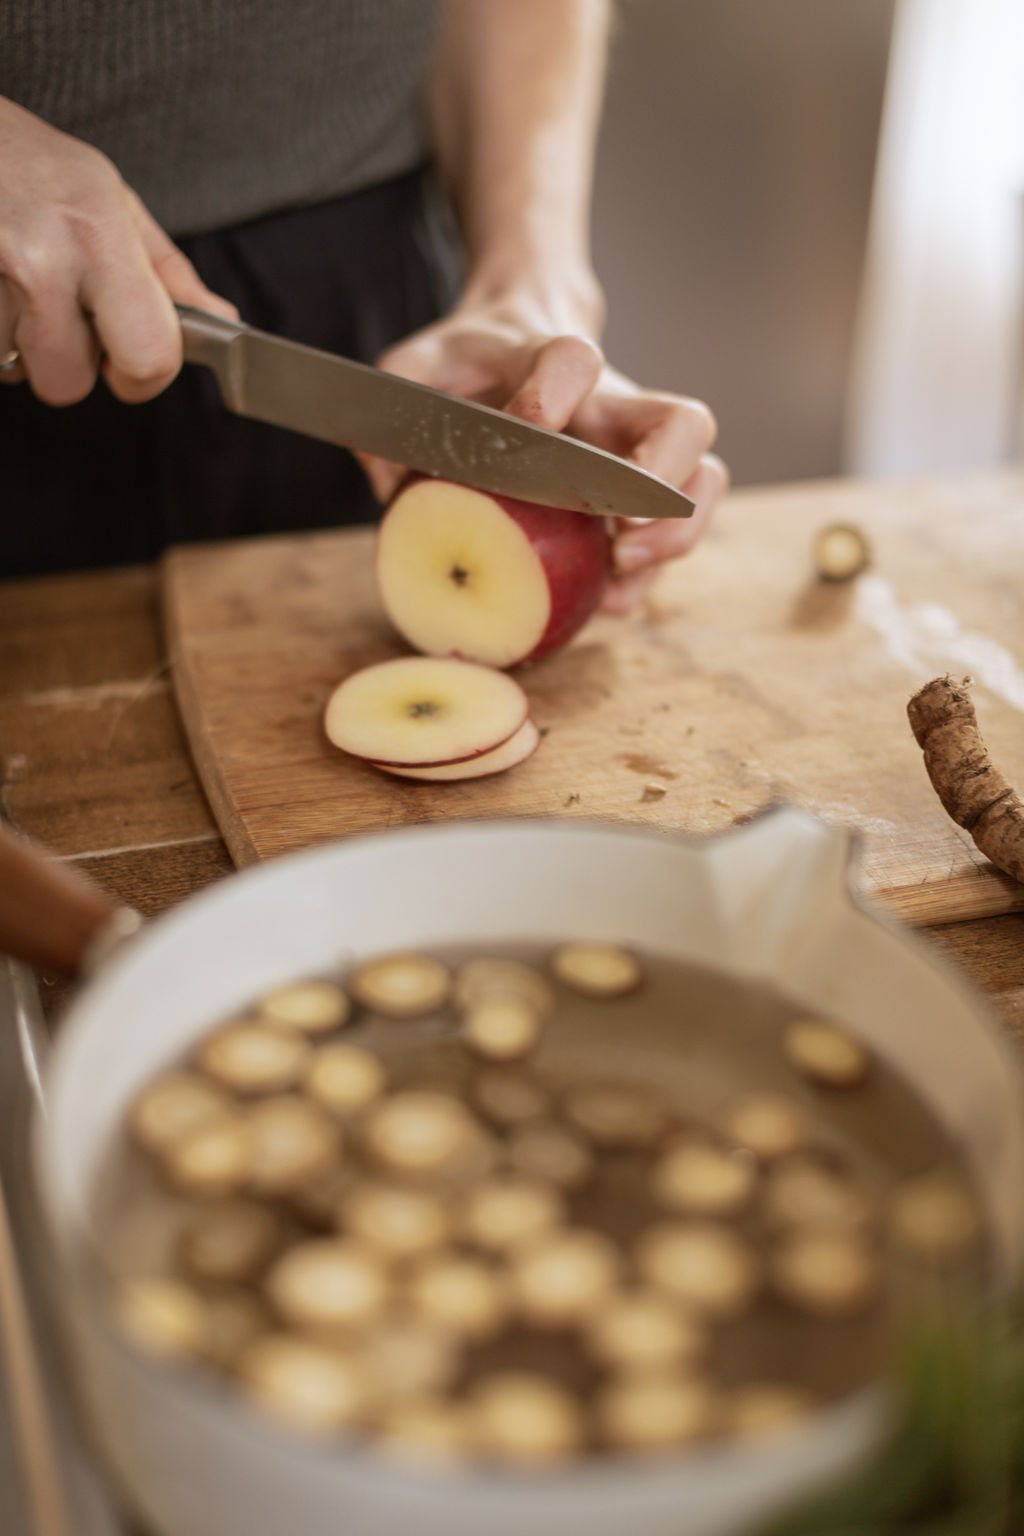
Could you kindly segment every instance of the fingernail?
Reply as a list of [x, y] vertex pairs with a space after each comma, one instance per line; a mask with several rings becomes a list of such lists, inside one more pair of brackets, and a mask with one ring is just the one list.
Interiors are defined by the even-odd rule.
[[651, 549], [646, 544], [630, 542], [618, 546], [616, 550], [615, 563], [618, 570], [624, 573], [632, 572], [652, 563], [655, 557]]

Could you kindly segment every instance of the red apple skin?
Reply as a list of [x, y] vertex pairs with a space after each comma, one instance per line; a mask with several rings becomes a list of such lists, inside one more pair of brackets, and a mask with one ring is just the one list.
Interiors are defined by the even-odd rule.
[[[510, 666], [535, 661], [568, 643], [598, 608], [613, 573], [612, 540], [605, 518], [531, 503], [513, 497], [477, 491], [493, 500], [520, 527], [541, 563], [548, 582], [551, 606], [548, 624], [536, 646], [526, 655], [516, 659]], [[409, 474], [396, 491], [391, 504], [416, 482], [432, 477], [414, 472]]]
[[583, 626], [599, 606], [612, 574], [612, 542], [604, 519], [583, 513], [539, 506], [512, 497], [494, 496], [495, 500], [522, 530], [543, 565], [548, 580], [551, 599], [551, 616], [539, 642], [524, 660], [534, 661], [566, 644]]

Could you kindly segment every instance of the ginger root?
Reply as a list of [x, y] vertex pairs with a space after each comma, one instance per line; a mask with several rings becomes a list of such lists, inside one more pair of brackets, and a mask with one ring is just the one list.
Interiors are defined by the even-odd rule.
[[908, 702], [907, 714], [916, 739], [924, 754], [925, 769], [945, 810], [955, 822], [969, 832], [981, 852], [1000, 870], [1024, 883], [1024, 801], [992, 763], [978, 728], [974, 707], [965, 684], [957, 686], [948, 675], [929, 682]]

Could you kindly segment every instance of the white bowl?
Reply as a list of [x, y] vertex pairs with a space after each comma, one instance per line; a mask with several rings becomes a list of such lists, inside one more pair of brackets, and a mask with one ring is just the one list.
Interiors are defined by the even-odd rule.
[[1016, 1275], [1024, 1253], [1024, 1101], [1014, 1062], [979, 999], [915, 939], [856, 905], [848, 890], [849, 838], [797, 810], [784, 807], [720, 838], [693, 841], [604, 826], [526, 821], [431, 827], [345, 841], [252, 869], [210, 888], [151, 925], [79, 995], [63, 1025], [46, 1080], [49, 1115], [36, 1126], [37, 1173], [47, 1225], [58, 1260], [78, 1385], [92, 1433], [132, 1505], [163, 1536], [409, 1536], [562, 1536], [571, 1521], [590, 1536], [733, 1536], [853, 1466], [874, 1444], [884, 1426], [886, 1395], [881, 1383], [815, 1415], [805, 1430], [751, 1451], [716, 1447], [641, 1465], [604, 1462], [546, 1474], [429, 1476], [398, 1469], [355, 1445], [326, 1449], [273, 1429], [197, 1378], [140, 1357], [112, 1329], [90, 1262], [90, 1197], [99, 1161], [136, 1090], [219, 1019], [261, 990], [386, 949], [573, 935], [612, 940], [776, 985], [806, 1009], [840, 1017], [910, 1082], [964, 1150], [985, 1204], [1001, 1281]]

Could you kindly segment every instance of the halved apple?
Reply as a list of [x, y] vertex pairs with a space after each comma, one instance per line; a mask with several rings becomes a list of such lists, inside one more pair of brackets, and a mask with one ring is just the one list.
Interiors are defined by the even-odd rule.
[[492, 495], [448, 481], [418, 477], [407, 482], [392, 503], [381, 524], [377, 549], [377, 578], [384, 606], [392, 622], [415, 649], [430, 655], [459, 657], [501, 668], [537, 658], [566, 643], [580, 629], [599, 604], [611, 571], [611, 541], [603, 518], [534, 505], [510, 497]]
[[472, 760], [501, 746], [520, 730], [527, 717], [528, 701], [520, 685], [503, 673], [465, 660], [419, 656], [385, 661], [353, 673], [338, 686], [327, 703], [325, 731], [333, 744], [355, 756], [386, 767], [424, 768]]
[[527, 719], [517, 732], [499, 747], [470, 760], [421, 768], [404, 768], [378, 763], [373, 765], [395, 776], [427, 782], [451, 782], [488, 776], [519, 765], [533, 755], [541, 739], [539, 730], [531, 719]]

